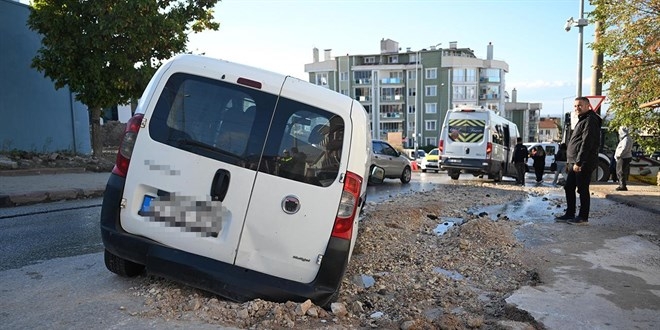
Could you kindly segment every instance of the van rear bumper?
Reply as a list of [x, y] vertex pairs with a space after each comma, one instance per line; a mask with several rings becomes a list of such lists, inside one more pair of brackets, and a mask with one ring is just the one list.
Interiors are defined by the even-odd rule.
[[457, 158], [448, 157], [444, 156], [441, 162], [441, 169], [449, 169], [462, 170], [468, 173], [492, 173], [492, 167], [494, 166], [494, 162], [489, 159], [479, 159]]
[[148, 273], [170, 279], [204, 290], [214, 293], [231, 300], [242, 302], [259, 298], [276, 302], [294, 301], [301, 302], [310, 299], [317, 305], [322, 306], [328, 303], [338, 289], [347, 267], [350, 248], [350, 240], [332, 238], [330, 239], [316, 278], [311, 283], [301, 283], [280, 278], [169, 247], [144, 237], [133, 235], [123, 230], [120, 224], [119, 213], [125, 179], [112, 173], [107, 183], [103, 201], [101, 215], [101, 230], [103, 243], [106, 250], [119, 257], [145, 266]]

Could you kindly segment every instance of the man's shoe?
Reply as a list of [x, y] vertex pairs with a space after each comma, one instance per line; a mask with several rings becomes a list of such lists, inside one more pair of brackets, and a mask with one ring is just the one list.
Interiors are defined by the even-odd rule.
[[614, 189], [617, 191], [627, 191], [627, 188], [626, 187], [622, 187], [620, 186]]
[[574, 219], [574, 217], [573, 215], [563, 214], [565, 215], [555, 217], [555, 222], [566, 222]]
[[571, 220], [568, 220], [567, 223], [573, 225], [578, 225], [585, 226], [589, 224], [587, 219], [580, 216], [578, 216]]

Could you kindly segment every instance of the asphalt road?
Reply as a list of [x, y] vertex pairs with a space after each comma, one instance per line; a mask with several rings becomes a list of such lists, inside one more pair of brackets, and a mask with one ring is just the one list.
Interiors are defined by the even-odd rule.
[[[525, 207], [533, 204], [542, 212], [551, 211], [549, 205], [538, 208], [545, 200], [537, 195], [526, 200], [486, 212], [511, 214], [513, 218], [538, 218], [544, 221], [526, 221], [517, 234], [520, 241], [536, 258], [545, 262], [539, 273], [543, 282], [534, 287], [522, 287], [506, 300], [527, 312], [550, 329], [565, 329], [568, 324], [574, 329], [657, 329], [660, 324], [660, 248], [658, 242], [660, 222], [656, 214], [601, 198], [592, 198], [592, 213], [597, 220], [588, 227], [578, 227], [553, 223], [549, 214], [536, 214]], [[0, 329], [50, 329], [54, 328], [81, 329], [100, 329], [129, 328], [133, 329], [178, 328], [218, 329], [205, 324], [159, 319], [149, 319], [133, 316], [144, 308], [142, 298], [131, 294], [132, 288], [139, 285], [144, 278], [123, 279], [108, 271], [104, 266], [98, 221], [101, 199], [82, 200], [0, 209]], [[403, 185], [396, 179], [368, 188], [368, 202], [378, 203], [412, 191], [424, 191], [451, 180], [442, 173], [415, 173], [412, 183]], [[478, 184], [481, 180], [465, 175], [460, 178]]]

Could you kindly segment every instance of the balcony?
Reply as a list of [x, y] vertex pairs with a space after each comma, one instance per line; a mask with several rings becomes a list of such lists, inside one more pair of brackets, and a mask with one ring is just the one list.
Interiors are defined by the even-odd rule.
[[380, 113], [380, 118], [384, 120], [386, 120], [391, 119], [395, 121], [399, 121], [403, 119], [405, 117], [404, 116], [403, 112], [387, 112], [383, 113]]
[[361, 102], [371, 102], [372, 98], [371, 96], [358, 96], [356, 97], [355, 98], [355, 99]]
[[382, 85], [390, 85], [399, 84], [403, 84], [402, 79], [400, 78], [384, 78], [380, 80], [380, 81]]
[[366, 79], [356, 79], [355, 82], [356, 85], [371, 85], [371, 79], [364, 78]]
[[403, 96], [401, 95], [382, 95], [380, 99], [380, 101], [385, 102], [403, 103]]

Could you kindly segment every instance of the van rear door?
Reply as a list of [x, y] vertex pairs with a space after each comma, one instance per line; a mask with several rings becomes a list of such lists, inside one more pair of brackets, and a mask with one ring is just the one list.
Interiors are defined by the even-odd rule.
[[[266, 134], [284, 78], [224, 62], [214, 62], [195, 65], [172, 66], [155, 88], [154, 95], [146, 95], [148, 101], [143, 122], [147, 126], [139, 131], [127, 176], [124, 192], [125, 205], [120, 214], [122, 227], [128, 232], [148, 238], [174, 248], [231, 264], [234, 262]], [[248, 87], [236, 82], [261, 82]]]
[[[352, 129], [350, 115], [352, 100], [327, 89], [306, 83], [294, 78], [287, 78], [283, 86], [268, 135], [262, 159], [252, 192], [235, 264], [238, 266], [303, 283], [311, 282], [317, 274], [332, 231], [343, 189], [343, 178], [348, 162]], [[284, 150], [292, 157], [283, 157]]]
[[485, 137], [488, 114], [484, 112], [448, 112], [448, 117], [444, 129], [446, 132], [446, 138], [444, 148], [444, 158], [473, 158], [484, 159], [486, 156], [486, 148], [487, 140]]

